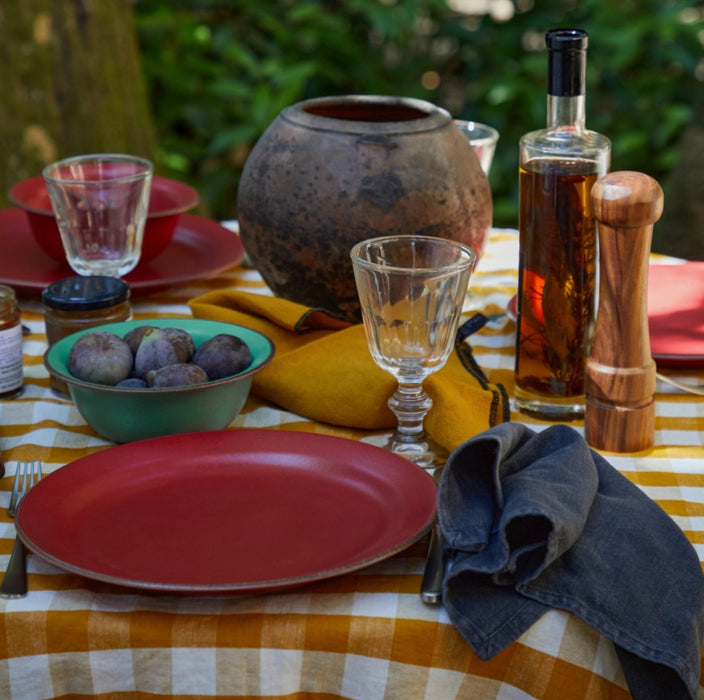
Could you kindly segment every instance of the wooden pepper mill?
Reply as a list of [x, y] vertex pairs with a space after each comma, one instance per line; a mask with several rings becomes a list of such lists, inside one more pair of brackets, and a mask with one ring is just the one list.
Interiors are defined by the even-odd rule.
[[656, 367], [651, 355], [647, 310], [647, 280], [653, 225], [662, 214], [664, 196], [660, 186], [653, 178], [641, 173], [624, 171], [611, 173], [599, 179], [592, 189], [592, 203], [595, 218], [598, 222], [600, 254], [600, 280], [598, 309], [593, 347], [586, 366], [585, 439], [593, 448], [614, 452], [636, 452], [652, 446], [654, 441]]

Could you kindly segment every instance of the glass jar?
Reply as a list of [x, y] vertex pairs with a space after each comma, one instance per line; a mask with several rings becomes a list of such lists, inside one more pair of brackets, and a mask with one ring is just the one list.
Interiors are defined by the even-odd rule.
[[11, 287], [0, 285], [0, 399], [14, 398], [22, 392], [23, 386], [22, 326], [21, 321], [21, 316], [15, 292]]
[[[75, 332], [105, 324], [130, 320], [132, 315], [129, 284], [120, 279], [107, 276], [77, 276], [63, 279], [53, 283], [43, 290], [42, 295], [47, 340], [50, 347], [59, 340]], [[63, 382], [52, 375], [50, 383], [52, 390], [62, 395], [68, 395], [68, 386]]]

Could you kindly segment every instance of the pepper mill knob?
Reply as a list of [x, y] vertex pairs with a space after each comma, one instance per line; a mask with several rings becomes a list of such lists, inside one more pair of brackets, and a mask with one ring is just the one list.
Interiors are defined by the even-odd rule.
[[593, 187], [591, 195], [594, 216], [598, 223], [600, 256], [599, 301], [594, 339], [590, 356], [587, 361], [585, 383], [585, 439], [591, 447], [614, 452], [636, 452], [652, 446], [654, 441], [656, 367], [651, 355], [647, 310], [647, 290], [648, 268], [653, 226], [662, 214], [664, 198], [662, 188], [654, 179], [642, 173], [624, 171], [611, 173], [599, 179]]

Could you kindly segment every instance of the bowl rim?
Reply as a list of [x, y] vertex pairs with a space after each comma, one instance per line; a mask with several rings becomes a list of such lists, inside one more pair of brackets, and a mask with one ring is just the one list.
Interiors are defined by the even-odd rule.
[[[162, 176], [154, 175], [152, 179], [152, 189], [160, 189], [172, 191], [176, 190], [180, 192], [183, 202], [156, 212], [148, 212], [147, 219], [152, 219], [176, 215], [192, 209], [200, 203], [200, 197], [197, 191], [187, 183]], [[18, 191], [24, 187], [30, 187], [30, 183], [36, 183], [35, 187], [45, 182], [42, 175], [20, 181], [11, 187], [7, 196], [11, 204], [30, 213], [54, 218], [54, 212], [51, 206], [47, 209], [41, 208], [27, 204], [18, 196]]]
[[[142, 396], [164, 395], [170, 393], [180, 393], [186, 390], [196, 391], [224, 385], [252, 376], [270, 363], [275, 355], [275, 346], [269, 338], [260, 332], [242, 325], [208, 319], [182, 318], [163, 318], [159, 317], [118, 322], [87, 328], [64, 337], [46, 350], [43, 356], [43, 362], [47, 371], [70, 386], [108, 393]], [[170, 387], [120, 387], [89, 382], [76, 378], [69, 372], [65, 373], [54, 366], [55, 356], [67, 349], [70, 353], [70, 347], [82, 336], [91, 332], [120, 330], [123, 334], [133, 328], [144, 325], [152, 325], [162, 328], [174, 327], [181, 328], [185, 321], [187, 326], [196, 325], [203, 328], [212, 327], [214, 331], [209, 337], [230, 331], [232, 335], [237, 335], [252, 348], [246, 335], [257, 340], [261, 345], [258, 357], [254, 357], [251, 365], [241, 372], [219, 379], [195, 384]], [[203, 338], [198, 342], [203, 342], [208, 338]], [[198, 341], [194, 338], [197, 347]]]

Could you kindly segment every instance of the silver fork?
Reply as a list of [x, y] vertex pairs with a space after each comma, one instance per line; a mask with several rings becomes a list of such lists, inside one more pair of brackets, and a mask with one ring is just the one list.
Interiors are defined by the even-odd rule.
[[[20, 539], [16, 537], [8, 567], [0, 587], [0, 598], [15, 598], [24, 597], [27, 593], [27, 582], [26, 551], [24, 545]], [[19, 503], [29, 490], [42, 476], [42, 468], [41, 461], [26, 461], [17, 462], [8, 512], [9, 517], [14, 518]]]

